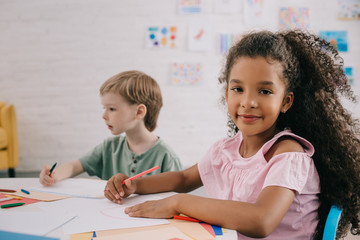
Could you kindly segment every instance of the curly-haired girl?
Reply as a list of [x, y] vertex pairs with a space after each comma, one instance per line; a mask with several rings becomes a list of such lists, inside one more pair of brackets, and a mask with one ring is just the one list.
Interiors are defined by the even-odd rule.
[[157, 201], [146, 202], [126, 209], [126, 213], [132, 216], [168, 218], [180, 213], [196, 218], [209, 223], [237, 230], [239, 239], [250, 237], [266, 237], [266, 239], [321, 239], [326, 219], [331, 205], [338, 205], [343, 211], [338, 230], [338, 237], [345, 236], [351, 224], [353, 234], [358, 232], [360, 205], [360, 131], [359, 124], [341, 104], [339, 93], [353, 101], [355, 99], [342, 68], [344, 63], [334, 48], [316, 35], [295, 30], [275, 33], [264, 31], [247, 34], [229, 51], [223, 73], [219, 80], [224, 86], [224, 99], [228, 107], [230, 132], [233, 136], [216, 142], [201, 161], [192, 167], [180, 172], [169, 172], [132, 181], [127, 180], [125, 186], [120, 183], [128, 177], [120, 174], [109, 180], [105, 197], [120, 204], [123, 198], [134, 192], [140, 194], [167, 191], [188, 192], [203, 184], [210, 198], [206, 198], [185, 194], [179, 194]]

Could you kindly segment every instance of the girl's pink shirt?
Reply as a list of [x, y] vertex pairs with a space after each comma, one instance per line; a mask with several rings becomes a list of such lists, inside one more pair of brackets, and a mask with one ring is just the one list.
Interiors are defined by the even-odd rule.
[[[279, 225], [269, 236], [263, 239], [311, 239], [315, 231], [318, 222], [317, 215], [317, 211], [319, 204], [317, 194], [320, 193], [320, 186], [319, 177], [315, 166], [312, 157], [314, 153], [314, 148], [310, 142], [292, 133], [288, 130], [284, 130], [274, 136], [274, 138], [265, 143], [261, 149], [253, 156], [248, 158], [244, 158], [240, 155], [239, 151], [242, 140], [242, 134], [239, 132], [236, 136], [218, 141], [213, 145], [198, 165], [200, 176], [209, 197], [220, 199], [238, 201], [250, 203], [255, 203], [261, 191], [268, 186], [279, 186], [295, 190], [296, 193], [295, 198], [289, 210]], [[306, 152], [290, 152], [282, 153], [273, 157], [267, 162], [264, 156], [274, 143], [282, 136], [290, 136], [301, 144]], [[238, 234], [238, 239], [251, 239], [239, 233]]]

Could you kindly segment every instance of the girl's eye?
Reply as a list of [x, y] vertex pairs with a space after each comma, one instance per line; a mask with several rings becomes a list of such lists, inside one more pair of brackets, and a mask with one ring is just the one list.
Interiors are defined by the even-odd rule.
[[113, 108], [109, 108], [110, 111], [115, 111], [117, 109]]
[[244, 90], [242, 88], [238, 87], [234, 87], [230, 90], [232, 90], [236, 92], [241, 92]]
[[272, 94], [272, 91], [266, 89], [262, 89], [261, 91], [260, 89], [260, 93], [266, 95]]

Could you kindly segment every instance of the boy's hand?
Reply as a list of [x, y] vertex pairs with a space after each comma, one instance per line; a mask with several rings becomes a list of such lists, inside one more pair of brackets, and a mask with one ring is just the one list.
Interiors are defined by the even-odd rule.
[[55, 171], [53, 171], [51, 175], [52, 176], [49, 176], [51, 167], [46, 165], [45, 165], [40, 173], [39, 180], [39, 181], [42, 185], [49, 186], [55, 183], [55, 177], [54, 179]]
[[[126, 180], [129, 177], [124, 174], [120, 173], [111, 177], [108, 181], [105, 188], [104, 195], [107, 198], [115, 203], [122, 204], [122, 198], [124, 198], [134, 193], [136, 189], [136, 184], [134, 181]], [[125, 183], [123, 185], [122, 183], [125, 179]]]

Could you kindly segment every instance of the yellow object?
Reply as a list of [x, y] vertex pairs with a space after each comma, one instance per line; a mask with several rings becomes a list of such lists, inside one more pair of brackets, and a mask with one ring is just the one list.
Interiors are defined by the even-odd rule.
[[16, 120], [15, 109], [13, 105], [7, 105], [6, 102], [0, 102], [0, 169], [8, 169], [10, 178], [15, 176], [15, 169], [18, 165], [19, 161], [18, 152], [18, 146], [17, 125]]
[[5, 197], [10, 197], [14, 199], [21, 200], [22, 198], [18, 196], [12, 195], [5, 195]]
[[0, 128], [0, 150], [4, 149], [8, 145], [8, 141], [6, 131], [2, 128]]

